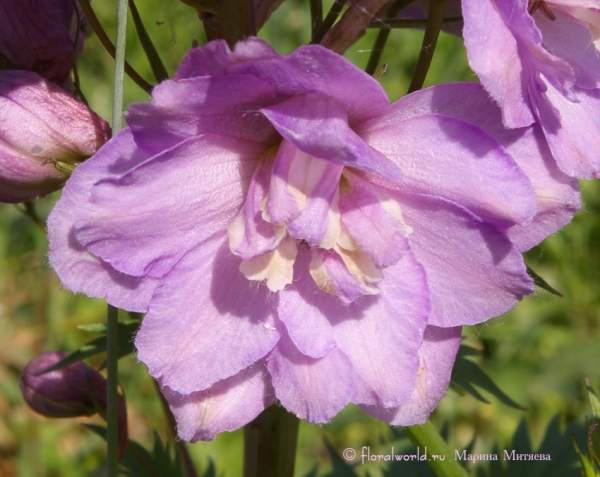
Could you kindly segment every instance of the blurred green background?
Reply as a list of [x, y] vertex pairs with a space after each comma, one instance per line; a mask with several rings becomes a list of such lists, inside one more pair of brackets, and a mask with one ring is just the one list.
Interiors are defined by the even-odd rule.
[[[494, 441], [506, 446], [521, 419], [527, 420], [535, 445], [539, 443], [551, 418], [559, 413], [562, 426], [582, 419], [589, 410], [583, 379], [588, 374], [597, 388], [600, 381], [600, 309], [600, 184], [589, 182], [582, 184], [584, 206], [571, 225], [526, 254], [528, 264], [564, 295], [562, 299], [539, 290], [506, 315], [463, 331], [467, 343], [483, 351], [479, 364], [510, 397], [529, 409], [525, 412], [511, 409], [492, 398], [489, 405], [450, 390], [431, 418], [437, 428], [449, 424], [451, 448], [462, 449], [475, 439], [475, 452], [489, 452]], [[46, 350], [74, 350], [96, 336], [75, 328], [81, 324], [105, 321], [105, 303], [65, 291], [47, 264], [45, 235], [14, 205], [0, 204], [0, 457], [0, 477], [74, 477], [103, 475], [104, 442], [81, 425], [101, 420], [89, 419], [50, 420], [37, 415], [25, 406], [18, 388], [19, 373], [30, 358]], [[331, 471], [331, 463], [323, 440], [328, 439], [339, 452], [348, 447], [370, 446], [372, 452], [389, 453], [390, 428], [351, 406], [326, 426], [301, 424], [296, 476], [303, 476], [318, 465], [318, 476]], [[144, 0], [137, 7], [171, 76], [194, 40], [204, 44], [203, 28], [194, 10], [179, 2]], [[128, 401], [130, 438], [150, 446], [155, 429], [164, 439], [166, 425], [154, 387], [143, 366], [133, 356], [120, 360], [120, 380]], [[82, 90], [92, 108], [109, 121], [112, 101], [112, 60], [92, 34], [78, 65]], [[397, 30], [392, 33], [382, 58], [389, 70], [380, 79], [392, 101], [405, 94], [417, 58], [422, 37], [421, 31]], [[260, 34], [285, 55], [310, 39], [310, 17], [307, 0], [286, 0]], [[214, 442], [189, 445], [198, 469], [207, 469], [211, 459], [216, 465], [219, 475], [234, 477], [242, 474], [242, 432], [221, 434]], [[425, 86], [441, 82], [477, 80], [467, 65], [462, 39], [443, 34]], [[153, 78], [130, 21], [126, 59], [150, 82]], [[361, 68], [366, 66], [377, 31], [370, 31], [346, 55]], [[92, 3], [108, 34], [114, 38], [115, 1]], [[127, 79], [125, 87], [126, 103], [149, 100], [148, 95]], [[40, 216], [45, 217], [59, 196], [58, 192], [35, 203]], [[358, 475], [381, 475], [382, 463], [371, 463], [356, 467]], [[90, 359], [89, 364], [98, 366], [100, 361]]]

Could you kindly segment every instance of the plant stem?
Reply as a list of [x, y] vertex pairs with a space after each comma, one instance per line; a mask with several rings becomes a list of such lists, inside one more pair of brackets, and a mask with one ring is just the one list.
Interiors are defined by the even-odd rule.
[[106, 360], [107, 368], [107, 409], [106, 413], [107, 429], [107, 452], [108, 456], [107, 463], [107, 477], [117, 477], [118, 473], [118, 459], [119, 453], [118, 444], [118, 354], [118, 309], [108, 304], [107, 323], [107, 356]]
[[337, 19], [343, 8], [347, 0], [335, 0], [330, 10], [325, 18], [321, 23], [318, 29], [314, 34], [311, 41], [312, 44], [319, 44], [326, 34], [331, 28]]
[[254, 4], [252, 0], [220, 0], [216, 2], [209, 2], [214, 10], [210, 12], [206, 11], [200, 11], [200, 17], [204, 25], [206, 36], [208, 40], [225, 39], [232, 49], [236, 43], [250, 36], [256, 35], [256, 29], [254, 15]]
[[430, 0], [428, 15], [424, 37], [420, 53], [410, 86], [408, 92], [409, 93], [416, 91], [422, 88], [433, 57], [444, 17], [446, 6], [446, 0]]
[[[411, 426], [403, 429], [403, 431], [409, 438], [420, 450], [422, 454], [428, 453], [428, 464], [438, 477], [468, 477], [467, 471], [455, 459], [443, 438], [439, 434], [431, 422], [427, 420], [426, 424]], [[433, 458], [434, 455], [441, 458]]]
[[266, 409], [255, 419], [244, 427], [244, 477], [293, 477], [294, 473], [295, 458], [299, 423], [299, 419], [279, 405], [273, 405]]

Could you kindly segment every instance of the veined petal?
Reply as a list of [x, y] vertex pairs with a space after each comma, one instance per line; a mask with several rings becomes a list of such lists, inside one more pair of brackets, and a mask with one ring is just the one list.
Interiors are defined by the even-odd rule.
[[413, 393], [418, 367], [418, 353], [429, 310], [429, 294], [423, 269], [410, 254], [405, 255], [398, 263], [386, 269], [384, 278], [379, 284], [381, 294], [374, 296], [365, 296], [345, 307], [337, 297], [319, 290], [309, 273], [310, 251], [300, 248], [296, 264], [295, 281], [281, 293], [278, 314], [285, 323], [291, 339], [304, 354], [322, 352], [334, 343], [350, 360], [353, 365], [355, 388], [351, 402], [392, 407], [404, 402]]
[[344, 229], [358, 246], [373, 259], [376, 266], [382, 268], [396, 263], [409, 248], [408, 236], [411, 230], [404, 222], [400, 206], [380, 189], [356, 174], [346, 170], [341, 188], [339, 205], [341, 213], [341, 218]]
[[313, 94], [300, 94], [280, 103], [261, 110], [280, 134], [299, 150], [310, 156], [342, 166], [353, 167], [366, 171], [375, 173], [394, 182], [400, 181], [402, 174], [398, 166], [364, 142], [349, 126], [347, 113], [331, 99]]
[[277, 303], [264, 286], [256, 286], [239, 273], [239, 259], [230, 254], [225, 231], [220, 235], [186, 254], [168, 276], [164, 277], [151, 302], [149, 310], [135, 339], [139, 359], [147, 365], [152, 376], [174, 391], [184, 394], [205, 390], [219, 381], [233, 376], [262, 358], [275, 346], [280, 337], [274, 312]]
[[561, 170], [568, 175], [587, 179], [600, 178], [600, 117], [598, 113], [600, 109], [600, 89], [588, 90], [576, 88], [576, 94], [579, 101], [575, 103], [569, 101], [549, 84], [545, 95], [538, 94], [536, 104], [537, 114], [549, 146]]
[[[600, 87], [600, 54], [595, 45], [590, 31], [576, 19], [560, 8], [554, 8], [556, 18], [553, 22], [540, 13], [536, 14], [536, 24], [542, 33], [544, 46], [555, 55], [567, 61], [575, 73], [575, 85], [581, 88], [591, 89]], [[600, 7], [597, 3], [596, 8]]]
[[134, 103], [128, 110], [126, 118], [138, 146], [153, 156], [173, 146], [190, 137], [205, 134], [217, 134], [234, 138], [240, 138], [268, 144], [276, 139], [275, 131], [258, 111], [265, 106], [273, 103], [275, 99], [275, 89], [267, 83], [250, 76], [222, 76], [218, 77], [205, 76], [175, 81], [168, 80], [161, 83], [153, 89], [151, 103]]
[[93, 157], [77, 167], [63, 189], [61, 199], [56, 205], [48, 219], [48, 234], [50, 243], [49, 260], [64, 286], [75, 292], [80, 292], [92, 297], [105, 298], [112, 305], [132, 311], [145, 312], [158, 282], [154, 278], [134, 276], [119, 272], [108, 263], [91, 253], [78, 242], [74, 234], [74, 224], [90, 213], [94, 208], [89, 200], [92, 188], [96, 182], [109, 177], [117, 177], [132, 167], [146, 160], [148, 156], [136, 148], [130, 129], [123, 129]]
[[410, 237], [411, 249], [426, 271], [432, 306], [428, 324], [444, 327], [476, 324], [504, 313], [514, 307], [524, 295], [533, 294], [533, 283], [527, 274], [521, 254], [517, 252], [504, 234], [496, 228], [483, 222], [455, 203], [432, 196], [399, 194], [394, 195], [402, 207], [405, 219], [415, 232]]
[[[528, 178], [499, 143], [479, 127], [457, 118], [435, 114], [424, 114], [393, 123], [382, 116], [382, 127], [378, 127], [378, 121], [371, 122], [361, 134], [365, 141], [395, 162], [403, 171], [404, 177], [399, 190], [434, 195], [456, 202], [479, 216], [495, 220], [500, 224], [528, 223], [535, 214], [536, 200], [535, 193]], [[390, 108], [389, 114], [393, 115], [395, 109], [403, 109], [400, 101]]]
[[284, 227], [271, 224], [263, 219], [262, 212], [268, 193], [271, 175], [272, 161], [267, 157], [261, 161], [252, 178], [246, 198], [246, 202], [228, 228], [229, 244], [232, 253], [245, 260], [250, 260], [258, 256], [275, 250], [287, 232]]
[[184, 254], [214, 234], [224, 232], [241, 207], [252, 174], [264, 152], [264, 146], [251, 141], [206, 135], [189, 139], [145, 162], [119, 178], [102, 180], [94, 186], [86, 213], [76, 222], [74, 232], [78, 242], [120, 271], [131, 275], [160, 277], [167, 273]]
[[282, 290], [293, 281], [293, 269], [294, 263], [297, 253], [297, 246], [295, 240], [286, 235], [280, 242], [275, 250], [247, 261], [241, 261], [240, 270], [248, 280], [259, 281], [266, 280], [266, 285], [270, 291], [275, 292]]
[[298, 150], [284, 139], [280, 146], [273, 165], [269, 196], [265, 207], [266, 219], [272, 223], [285, 225], [291, 236], [299, 240], [304, 240], [308, 245], [329, 248], [333, 247], [340, 233], [340, 216], [337, 204], [338, 198], [339, 183], [343, 167], [322, 160], [313, 158]]
[[205, 391], [182, 394], [173, 391], [164, 385], [161, 390], [168, 402], [177, 422], [177, 433], [180, 438], [190, 442], [213, 440], [219, 432], [231, 432], [238, 429], [251, 421], [265, 409], [275, 402], [273, 389], [265, 366], [261, 361], [231, 377], [218, 382]]
[[373, 416], [392, 425], [407, 426], [423, 424], [445, 394], [450, 382], [452, 369], [461, 340], [461, 327], [447, 328], [441, 328], [429, 325], [425, 330], [423, 343], [419, 351], [420, 365], [415, 389], [409, 399], [397, 408], [388, 409], [372, 406], [361, 406], [361, 408]]
[[276, 396], [283, 406], [299, 418], [318, 423], [326, 423], [347, 405], [352, 395], [354, 386], [352, 365], [346, 356], [338, 348], [333, 348], [324, 356], [320, 358], [312, 358], [301, 353], [287, 336], [283, 336], [279, 343], [267, 358], [268, 366]]
[[[419, 91], [401, 99], [402, 108], [394, 108], [394, 116], [389, 116], [386, 121], [395, 121], [426, 113], [436, 113], [457, 117], [477, 125], [499, 142], [507, 151], [530, 180], [537, 197], [536, 214], [532, 221], [525, 226], [515, 225], [509, 228], [507, 232], [511, 241], [519, 251], [523, 252], [538, 244], [546, 237], [557, 231], [570, 221], [581, 205], [578, 182], [560, 171], [543, 135], [541, 128], [536, 123], [528, 128], [508, 129], [503, 126], [500, 108], [489, 96], [479, 83], [446, 83]], [[462, 101], [455, 101], [458, 96]]]
[[[337, 252], [321, 249], [312, 250], [312, 258], [310, 266], [310, 273], [317, 286], [322, 290], [338, 297], [343, 304], [347, 305], [359, 298], [365, 295], [376, 295], [380, 292], [377, 287], [373, 285], [367, 280], [368, 276], [364, 273], [358, 274], [351, 273], [342, 257]], [[373, 271], [377, 272], [377, 281], [381, 280], [382, 275], [381, 271], [372, 266]]]
[[359, 69], [343, 57], [327, 49], [317, 45], [307, 45], [299, 48], [288, 56], [280, 56], [233, 65], [229, 69], [229, 74], [249, 74], [276, 86], [279, 98], [306, 93], [311, 93], [333, 99], [347, 114], [351, 124], [357, 124], [380, 115], [389, 104], [385, 90], [376, 80]]
[[[477, 73], [486, 89], [501, 107], [505, 125], [510, 128], [516, 128], [530, 125], [535, 121], [528, 91], [531, 72], [528, 66], [522, 62], [517, 41], [512, 32], [507, 26], [492, 0], [462, 0], [462, 8], [464, 20], [463, 34], [465, 41], [470, 66]], [[521, 4], [526, 4], [526, 0], [520, 0]]]

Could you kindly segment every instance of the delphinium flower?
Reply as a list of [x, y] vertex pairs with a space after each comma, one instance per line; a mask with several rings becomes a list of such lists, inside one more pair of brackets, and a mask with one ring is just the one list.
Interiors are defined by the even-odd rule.
[[[49, 351], [35, 357], [26, 365], [19, 382], [20, 388], [26, 402], [36, 412], [47, 417], [58, 418], [65, 418], [85, 416], [91, 416], [97, 413], [103, 416], [106, 414], [106, 379], [98, 372], [81, 362], [77, 362], [51, 371], [46, 371], [68, 356], [67, 352]], [[128, 437], [127, 416], [125, 402], [123, 398], [119, 395], [118, 406], [119, 440], [120, 456], [126, 448]]]
[[[193, 441], [242, 427], [275, 401], [302, 419], [323, 424], [351, 402], [391, 424], [408, 425], [424, 422], [447, 388], [463, 325], [479, 323], [509, 310], [533, 288], [520, 253], [567, 223], [578, 205], [577, 186], [548, 162], [549, 153], [534, 126], [505, 135], [497, 107], [477, 84], [435, 87], [390, 105], [380, 84], [340, 56], [318, 45], [306, 46], [285, 57], [257, 38], [250, 38], [231, 51], [222, 40], [190, 51], [174, 78], [155, 87], [151, 103], [132, 105], [126, 115], [128, 126], [73, 173], [49, 219], [50, 261], [66, 287], [132, 311], [147, 312], [135, 341], [141, 359], [159, 383], [177, 419], [180, 438]], [[456, 105], [470, 98], [486, 120], [479, 127]], [[522, 170], [507, 148], [532, 162]], [[540, 178], [527, 178], [530, 171], [540, 172]]]
[[83, 47], [83, 35], [81, 31], [83, 15], [76, 0], [1, 0], [0, 5], [0, 16], [2, 23], [0, 30], [0, 53], [12, 64], [12, 68], [34, 71], [47, 79], [60, 85], [66, 82], [75, 61]]
[[20, 202], [32, 199], [60, 189], [68, 177], [69, 169], [93, 155], [110, 137], [110, 129], [108, 124], [81, 102], [73, 98], [69, 93], [32, 72], [13, 70], [0, 71], [0, 202]]
[[502, 108], [505, 125], [511, 129], [529, 125], [536, 121], [541, 125], [548, 143], [561, 170], [569, 175], [584, 178], [600, 178], [600, 53], [599, 49], [600, 9], [598, 2], [581, 0], [463, 0], [464, 36], [470, 64], [490, 94]]

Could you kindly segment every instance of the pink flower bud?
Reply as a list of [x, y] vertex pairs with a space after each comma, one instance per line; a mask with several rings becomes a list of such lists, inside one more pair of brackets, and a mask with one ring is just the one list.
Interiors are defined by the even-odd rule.
[[[106, 414], [106, 380], [102, 375], [80, 361], [53, 371], [44, 372], [50, 367], [56, 364], [66, 357], [69, 353], [52, 351], [37, 356], [30, 361], [25, 368], [20, 380], [20, 387], [26, 402], [34, 411], [47, 417], [64, 418], [69, 417], [90, 416], [98, 412], [104, 418]], [[119, 395], [118, 421], [119, 433], [119, 454], [122, 455], [127, 445], [128, 436], [126, 408], [124, 399]]]
[[83, 15], [77, 6], [77, 1], [69, 0], [1, 0], [0, 5], [0, 16], [2, 23], [0, 30], [0, 51], [16, 68], [34, 71], [54, 82], [61, 84], [67, 79], [75, 61], [83, 47], [83, 36], [80, 30]]
[[69, 176], [65, 169], [70, 169], [94, 154], [110, 138], [110, 126], [81, 102], [75, 99], [65, 91], [31, 72], [11, 70], [0, 72], [0, 201], [14, 203], [32, 199], [59, 189]]

